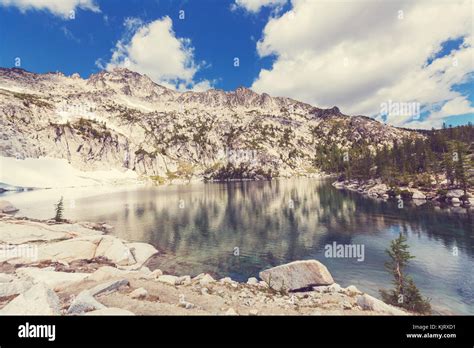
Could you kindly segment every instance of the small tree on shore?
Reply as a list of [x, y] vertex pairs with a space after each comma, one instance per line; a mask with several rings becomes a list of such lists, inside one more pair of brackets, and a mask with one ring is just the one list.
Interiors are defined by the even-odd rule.
[[61, 222], [63, 219], [64, 206], [63, 201], [63, 197], [61, 197], [61, 198], [57, 204], [55, 204], [55, 215], [54, 220], [58, 222]]
[[425, 314], [429, 314], [431, 311], [431, 306], [428, 299], [423, 298], [419, 290], [416, 286], [412, 278], [406, 275], [404, 271], [410, 260], [414, 258], [408, 250], [409, 246], [408, 246], [406, 237], [400, 233], [399, 237], [391, 241], [390, 248], [386, 250], [391, 260], [385, 263], [386, 268], [393, 276], [394, 289], [388, 291], [384, 290], [380, 290], [383, 301], [389, 304], [400, 307], [410, 311]]

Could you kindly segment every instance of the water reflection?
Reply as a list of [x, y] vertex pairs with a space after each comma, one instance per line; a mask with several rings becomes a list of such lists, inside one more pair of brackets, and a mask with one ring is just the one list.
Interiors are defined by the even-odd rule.
[[[344, 285], [353, 284], [374, 295], [380, 287], [391, 287], [390, 278], [383, 265], [387, 258], [384, 250], [400, 231], [407, 234], [412, 253], [417, 256], [409, 270], [425, 295], [431, 297], [435, 308], [442, 313], [474, 313], [474, 275], [474, 236], [471, 212], [437, 211], [428, 205], [398, 209], [396, 203], [375, 201], [354, 193], [337, 191], [325, 180], [294, 179], [266, 182], [240, 182], [135, 189], [75, 199], [76, 209], [66, 209], [66, 216], [80, 220], [106, 221], [116, 226], [115, 233], [124, 239], [152, 243], [163, 252], [151, 265], [174, 274], [197, 274], [205, 271], [219, 277], [228, 276], [243, 281], [265, 268], [300, 259], [317, 258], [327, 265], [337, 281]], [[364, 244], [366, 257], [363, 262], [348, 258], [330, 259], [324, 257], [324, 246], [335, 241], [339, 244]], [[38, 207], [26, 207], [21, 211], [28, 215], [41, 215]], [[47, 195], [52, 203], [60, 193], [52, 191]]]

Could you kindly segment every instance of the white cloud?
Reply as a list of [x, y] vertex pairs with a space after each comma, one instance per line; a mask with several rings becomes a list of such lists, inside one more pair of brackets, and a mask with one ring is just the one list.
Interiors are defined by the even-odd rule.
[[[362, 114], [374, 116], [380, 113], [380, 104], [389, 100], [400, 102], [418, 102], [425, 108], [432, 104], [464, 99], [464, 110], [472, 110], [467, 100], [460, 93], [453, 91], [452, 86], [468, 80], [468, 74], [473, 72], [472, 23], [472, 0], [433, 1], [413, 0], [383, 1], [360, 1], [292, 0], [292, 9], [278, 17], [271, 17], [264, 29], [262, 38], [256, 46], [260, 57], [275, 55], [276, 59], [271, 69], [263, 69], [251, 87], [257, 91], [283, 96], [289, 96], [322, 107], [339, 106], [343, 112], [350, 114]], [[434, 58], [443, 42], [461, 37], [465, 40], [459, 49], [444, 57], [436, 59], [430, 64], [425, 64], [428, 58]], [[411, 117], [389, 116], [386, 122], [400, 126], [412, 121]], [[452, 110], [447, 108], [445, 116]], [[441, 117], [433, 113], [430, 117]]]
[[470, 113], [474, 114], [474, 107], [471, 106], [469, 101], [465, 97], [457, 97], [447, 102], [442, 106], [440, 110], [435, 112], [431, 113], [430, 119], [434, 120], [441, 119], [452, 116], [468, 114]]
[[185, 38], [177, 38], [172, 29], [172, 20], [167, 16], [146, 24], [138, 18], [127, 18], [124, 23], [126, 30], [125, 37], [117, 43], [111, 59], [105, 68], [110, 69], [117, 67], [125, 67], [143, 74], [147, 75], [156, 82], [170, 88], [181, 90], [210, 88], [212, 83], [206, 80], [200, 81], [194, 81], [195, 75], [204, 63], [198, 64], [194, 61], [194, 50], [189, 39]]
[[20, 11], [25, 12], [29, 10], [47, 10], [54, 14], [54, 15], [66, 18], [70, 17], [71, 11], [74, 11], [78, 8], [83, 10], [87, 10], [95, 12], [100, 12], [100, 9], [98, 5], [96, 5], [94, 0], [0, 0], [0, 6], [12, 6], [17, 7]]
[[235, 2], [230, 9], [235, 10], [238, 8], [242, 8], [252, 13], [257, 13], [260, 11], [262, 7], [266, 7], [281, 8], [286, 2], [287, 4], [287, 0], [235, 0]]

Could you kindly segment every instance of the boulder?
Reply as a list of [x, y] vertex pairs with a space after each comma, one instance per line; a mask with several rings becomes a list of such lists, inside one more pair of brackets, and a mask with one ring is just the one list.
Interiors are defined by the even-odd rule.
[[90, 291], [85, 290], [80, 293], [74, 300], [71, 304], [67, 311], [67, 314], [80, 314], [84, 312], [103, 309], [107, 308], [103, 304], [97, 301], [89, 292]]
[[87, 311], [91, 311], [104, 309], [107, 308], [93, 297], [103, 293], [116, 291], [118, 289], [122, 286], [129, 284], [128, 280], [124, 279], [120, 280], [116, 280], [100, 284], [88, 290], [82, 291], [74, 300], [70, 306], [67, 311], [68, 314], [79, 314]]
[[21, 278], [26, 279], [35, 283], [43, 283], [52, 288], [60, 287], [65, 286], [69, 284], [81, 281], [90, 275], [87, 273], [57, 272], [56, 271], [42, 268], [35, 268], [21, 268], [17, 269], [16, 273], [20, 279]]
[[182, 276], [177, 279], [176, 284], [177, 285], [187, 285], [191, 284], [191, 277], [188, 275], [184, 276]]
[[187, 309], [191, 309], [195, 308], [195, 305], [194, 304], [183, 300], [178, 303], [178, 307], [181, 307]]
[[239, 314], [234, 310], [236, 309], [230, 308], [225, 312], [225, 315], [230, 316], [234, 316]]
[[152, 279], [156, 279], [160, 277], [160, 276], [164, 274], [163, 273], [160, 269], [156, 269], [152, 271], [149, 275], [150, 278]]
[[101, 226], [105, 231], [109, 232], [113, 230], [114, 228], [114, 226], [104, 223], [106, 224], [102, 224]]
[[215, 282], [215, 279], [211, 276], [208, 274], [204, 274], [199, 280], [199, 284], [202, 286], [206, 286], [210, 284], [211, 283]]
[[412, 189], [408, 190], [412, 193], [412, 199], [415, 200], [426, 200], [426, 195], [420, 191], [412, 188]]
[[115, 237], [111, 236], [104, 236], [97, 247], [95, 254], [96, 257], [102, 256], [107, 258], [117, 265], [125, 266], [135, 264], [136, 261], [133, 255], [127, 246], [119, 239]]
[[141, 288], [136, 289], [130, 293], [130, 297], [134, 299], [144, 299], [148, 295], [148, 291], [145, 289], [141, 287]]
[[153, 256], [158, 254], [158, 250], [154, 247], [147, 243], [135, 242], [133, 243], [126, 243], [125, 245], [130, 251], [133, 256], [135, 263], [127, 267], [121, 267], [127, 269], [135, 269], [139, 268]]
[[461, 202], [459, 198], [455, 197], [451, 198], [451, 203], [454, 205], [460, 205]]
[[380, 300], [374, 297], [367, 294], [357, 296], [357, 304], [364, 310], [369, 310], [374, 311], [379, 313], [383, 313], [393, 315], [407, 315], [407, 313], [402, 310], [395, 307], [387, 304]]
[[171, 285], [177, 285], [178, 281], [178, 277], [171, 275], [162, 275], [158, 277], [157, 281]]
[[13, 213], [19, 211], [17, 210], [20, 210], [15, 207], [9, 202], [5, 200], [0, 200], [0, 213]]
[[48, 245], [39, 247], [39, 254], [38, 256], [39, 260], [51, 260], [69, 262], [77, 260], [88, 259], [94, 258], [96, 249], [102, 238], [101, 236], [93, 236], [89, 237], [81, 237], [49, 244]]
[[260, 278], [264, 280], [271, 288], [278, 291], [285, 290], [289, 291], [301, 289], [319, 285], [330, 285], [334, 283], [333, 279], [327, 268], [323, 264], [316, 260], [307, 260], [303, 261], [296, 261], [265, 270], [259, 273]]
[[58, 296], [48, 287], [44, 283], [40, 283], [30, 288], [29, 290], [18, 296], [6, 305], [0, 312], [1, 315], [60, 315], [60, 302]]
[[342, 288], [339, 284], [335, 283], [327, 287], [328, 291], [333, 293], [342, 292], [343, 289]]
[[226, 277], [221, 279], [220, 278], [219, 283], [226, 284], [230, 284], [234, 281], [229, 277]]
[[358, 289], [358, 288], [353, 285], [351, 285], [344, 289], [343, 288], [343, 292], [348, 295], [351, 296], [353, 296], [358, 295], [363, 293]]
[[446, 195], [447, 198], [459, 198], [464, 195], [464, 191], [461, 189], [452, 189], [454, 190], [449, 190]]
[[367, 194], [370, 196], [375, 197], [385, 195], [389, 188], [386, 184], [377, 184], [367, 190]]
[[96, 296], [100, 294], [108, 292], [108, 293], [113, 292], [119, 289], [120, 287], [125, 286], [129, 284], [129, 281], [126, 279], [121, 279], [119, 280], [115, 280], [100, 284], [88, 290], [88, 291], [92, 296]]
[[252, 277], [247, 280], [247, 284], [252, 285], [257, 285], [258, 283], [258, 279], [254, 277]]
[[0, 297], [4, 297], [23, 293], [30, 289], [33, 285], [34, 284], [30, 281], [22, 280], [13, 280], [15, 281], [8, 282], [4, 282], [0, 283]]

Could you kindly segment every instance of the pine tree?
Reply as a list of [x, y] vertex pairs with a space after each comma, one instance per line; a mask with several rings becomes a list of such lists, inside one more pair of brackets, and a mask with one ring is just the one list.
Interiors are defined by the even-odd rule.
[[61, 197], [61, 198], [57, 204], [55, 206], [55, 215], [54, 219], [55, 221], [60, 222], [63, 220], [63, 214], [64, 208], [63, 201], [63, 197]]
[[425, 314], [431, 313], [431, 307], [428, 299], [422, 297], [412, 278], [406, 276], [404, 271], [410, 260], [414, 258], [408, 250], [409, 246], [408, 246], [406, 237], [400, 233], [399, 237], [391, 241], [390, 248], [386, 250], [391, 260], [385, 263], [385, 267], [393, 276], [394, 289], [388, 291], [384, 290], [380, 290], [380, 293], [384, 302], [396, 306], [401, 307], [410, 311]]
[[468, 150], [467, 145], [461, 142], [456, 142], [457, 161], [454, 162], [454, 175], [457, 181], [458, 185], [460, 185], [463, 190], [465, 195], [467, 194], [468, 182], [468, 177], [467, 171], [470, 166], [469, 159], [466, 155]]
[[449, 151], [443, 155], [443, 166], [445, 170], [446, 174], [446, 178], [449, 184], [450, 185], [454, 185], [454, 181], [455, 179], [453, 161], [453, 156], [451, 151]]

